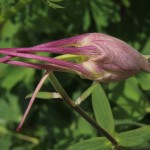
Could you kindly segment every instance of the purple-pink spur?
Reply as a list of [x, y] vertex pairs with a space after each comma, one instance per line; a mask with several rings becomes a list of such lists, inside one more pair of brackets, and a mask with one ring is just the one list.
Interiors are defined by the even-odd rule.
[[[89, 79], [107, 83], [115, 81], [119, 81], [127, 78], [136, 74], [141, 71], [150, 72], [150, 65], [147, 59], [136, 50], [130, 46], [126, 43], [118, 39], [111, 36], [99, 33], [89, 33], [73, 37], [60, 40], [39, 45], [33, 47], [25, 48], [0, 48], [0, 54], [8, 55], [0, 59], [0, 62], [15, 65], [33, 68], [37, 69], [41, 69], [57, 71], [69, 71], [74, 72], [84, 77]], [[45, 57], [36, 55], [36, 52], [46, 52], [60, 54], [70, 54], [75, 55], [82, 56], [83, 60], [77, 63], [58, 59], [56, 58]], [[30, 59], [34, 59], [38, 60], [43, 63], [33, 63], [16, 61], [12, 61], [13, 57], [18, 57]]]

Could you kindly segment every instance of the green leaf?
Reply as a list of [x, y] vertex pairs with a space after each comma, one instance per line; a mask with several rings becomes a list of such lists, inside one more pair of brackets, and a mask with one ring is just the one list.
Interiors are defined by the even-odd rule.
[[13, 0], [1, 0], [0, 5], [0, 12], [1, 10], [0, 21], [1, 23], [10, 18], [14, 15], [21, 12], [19, 11], [22, 9], [27, 5], [28, 5], [29, 2], [31, 2], [31, 0], [17, 0], [19, 1]]
[[6, 74], [5, 79], [4, 77], [1, 83], [1, 87], [8, 89], [6, 90], [11, 90], [17, 83], [21, 81], [27, 84], [29, 84], [32, 79], [33, 73], [34, 75], [34, 70], [21, 68], [15, 67], [7, 67], [9, 68], [5, 68], [7, 69], [6, 72], [3, 73]]
[[95, 88], [92, 93], [92, 103], [94, 111], [95, 116], [97, 121], [99, 125], [103, 127], [106, 131], [112, 134], [114, 134], [115, 129], [114, 128], [114, 122], [112, 113], [109, 102], [107, 98], [103, 89], [99, 83]]
[[9, 130], [6, 128], [0, 125], [0, 134], [2, 134], [12, 136], [21, 140], [27, 141], [32, 143], [35, 144], [39, 144], [39, 139], [37, 139], [37, 138], [22, 134], [21, 133], [13, 132], [10, 130]]
[[72, 135], [76, 135], [78, 138], [80, 135], [95, 136], [96, 137], [97, 136], [97, 132], [95, 130], [86, 120], [81, 117], [79, 117], [77, 121], [77, 123], [75, 123], [75, 128], [76, 130], [78, 126], [78, 130], [75, 131], [77, 132], [72, 133]]
[[[60, 2], [63, 0], [47, 0], [48, 5], [51, 7], [55, 9], [60, 8], [65, 8], [57, 4], [54, 4]], [[54, 2], [55, 2], [56, 3], [54, 3]]]
[[21, 23], [20, 25], [20, 23], [13, 24], [9, 19], [8, 22], [7, 20], [3, 26], [2, 26], [0, 34], [0, 39], [1, 37], [0, 42], [0, 44], [1, 48], [6, 47], [12, 47], [14, 46], [15, 36], [20, 28]]
[[138, 80], [138, 81], [140, 85], [143, 90], [150, 90], [150, 84], [146, 84], [149, 83], [150, 83], [150, 75], [145, 73], [141, 73], [140, 75], [139, 73]]
[[121, 125], [119, 126], [128, 125], [133, 125], [141, 127], [145, 126], [147, 124], [137, 122], [129, 119], [122, 119], [116, 120], [115, 118], [115, 125], [118, 125], [116, 126]]
[[56, 2], [62, 2], [64, 0], [49, 0], [49, 1], [58, 3]]
[[111, 144], [106, 138], [100, 137], [96, 137], [98, 138], [93, 138], [88, 140], [82, 141], [78, 143], [67, 148], [67, 150], [111, 150], [113, 149]]
[[146, 114], [149, 109], [150, 105], [148, 100], [146, 96], [141, 90], [139, 87], [138, 81], [137, 78], [133, 77], [131, 78], [130, 78], [124, 82], [122, 82], [122, 85], [120, 84], [116, 87], [113, 89], [111, 89], [111, 97], [110, 97], [112, 101], [116, 103], [118, 107], [115, 108], [114, 111], [115, 118], [120, 119], [128, 119], [130, 118], [132, 120], [137, 121], [142, 118]]
[[131, 147], [141, 145], [148, 142], [149, 140], [150, 142], [150, 126], [147, 126], [143, 127], [133, 130], [122, 133], [118, 135], [118, 141], [121, 146], [127, 147]]
[[91, 25], [90, 14], [88, 7], [85, 11], [84, 17], [83, 20], [83, 30], [86, 31], [87, 31], [90, 25]]
[[6, 150], [10, 149], [11, 145], [12, 145], [12, 141], [10, 136], [8, 135], [6, 135], [0, 134], [0, 141], [1, 149]]
[[13, 3], [14, 5], [14, 0], [0, 0], [0, 10], [1, 14], [4, 14], [7, 10], [7, 8], [8, 10]]
[[5, 93], [5, 94], [3, 97], [1, 94], [0, 101], [0, 119], [5, 120], [8, 122], [8, 121], [11, 122], [19, 122], [21, 117], [20, 106], [19, 108], [18, 100], [17, 96], [14, 95], [10, 93]]
[[[36, 97], [36, 98], [45, 99], [50, 99], [57, 98], [61, 98], [60, 94], [59, 94], [55, 92], [39, 92]], [[24, 98], [28, 99], [26, 98], [31, 98], [33, 94], [33, 93], [29, 94]]]

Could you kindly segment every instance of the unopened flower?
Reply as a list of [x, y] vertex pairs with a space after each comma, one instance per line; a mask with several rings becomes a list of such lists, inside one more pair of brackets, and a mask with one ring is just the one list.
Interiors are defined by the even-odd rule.
[[[47, 43], [36, 46], [29, 48], [16, 48], [0, 49], [1, 54], [11, 55], [0, 59], [0, 62], [3, 62], [15, 65], [17, 65], [39, 69], [51, 70], [58, 71], [69, 71], [74, 72], [85, 78], [98, 81], [107, 83], [122, 80], [134, 75], [141, 71], [150, 72], [150, 65], [147, 59], [137, 51], [126, 43], [118, 39], [104, 34], [96, 33], [88, 33], [90, 34], [85, 34], [52, 42]], [[67, 54], [80, 55], [84, 59], [78, 63], [72, 62], [46, 57], [35, 55], [36, 52], [47, 52], [61, 54]], [[44, 62], [44, 64], [37, 64], [21, 62], [11, 61], [9, 60], [13, 56], [39, 60]]]
[[136, 50], [130, 46], [126, 43], [118, 39], [104, 34], [93, 33], [91, 34], [87, 34], [85, 39], [84, 37], [80, 42], [85, 46], [94, 46], [96, 50], [97, 50], [95, 54], [90, 56], [87, 60], [82, 63], [85, 68], [91, 72], [93, 72], [93, 77], [90, 79], [94, 80], [98, 80], [97, 81], [109, 83], [110, 82], [119, 81], [127, 78], [136, 74], [141, 71], [150, 72], [150, 64], [147, 59], [149, 58], [149, 56], [147, 57], [142, 55]]
[[[148, 61], [149, 56], [143, 56], [137, 51], [126, 43], [118, 39], [104, 34], [96, 33], [88, 33], [90, 34], [85, 34], [73, 37], [60, 40], [39, 45], [33, 47], [25, 48], [0, 48], [0, 54], [6, 55], [0, 59], [0, 63], [5, 63], [13, 65], [46, 70], [45, 74], [38, 85], [32, 97], [28, 107], [18, 128], [19, 129], [22, 125], [26, 117], [37, 94], [46, 78], [47, 78], [50, 71], [63, 71], [72, 72], [77, 74], [85, 78], [96, 81], [108, 83], [125, 79], [136, 74], [141, 71], [150, 72], [150, 65]], [[38, 52], [46, 52], [60, 54], [64, 54], [55, 58], [40, 56], [36, 54]], [[15, 61], [11, 60], [15, 57], [17, 57], [30, 59], [34, 59], [40, 61], [37, 63], [33, 63], [26, 61]]]

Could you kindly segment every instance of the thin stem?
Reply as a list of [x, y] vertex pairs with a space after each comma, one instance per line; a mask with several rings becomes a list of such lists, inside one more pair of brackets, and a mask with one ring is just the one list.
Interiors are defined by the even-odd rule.
[[106, 131], [100, 126], [91, 118], [83, 111], [85, 110], [82, 110], [79, 106], [74, 103], [68, 95], [60, 84], [58, 80], [56, 78], [52, 72], [49, 75], [49, 77], [50, 81], [56, 90], [61, 96], [66, 103], [71, 107], [87, 121], [97, 130], [99, 134], [104, 135], [116, 148], [117, 150], [118, 148], [118, 142]]
[[98, 84], [97, 82], [97, 84], [93, 84], [84, 92], [82, 94], [75, 102], [76, 105], [80, 105], [87, 97], [89, 97], [93, 90]]
[[2, 126], [0, 126], [0, 134], [5, 134], [10, 136], [10, 135], [17, 138], [21, 140], [24, 140], [30, 142], [34, 144], [39, 144], [40, 142], [41, 141], [37, 138], [29, 136], [19, 133], [13, 132], [10, 130], [9, 130]]
[[28, 106], [26, 110], [20, 123], [17, 129], [15, 130], [19, 131], [23, 124], [27, 116], [27, 115], [29, 112], [34, 101], [36, 97], [36, 96], [41, 88], [44, 82], [47, 78], [49, 75], [49, 74], [50, 73], [46, 72], [40, 81], [35, 90], [32, 96]]

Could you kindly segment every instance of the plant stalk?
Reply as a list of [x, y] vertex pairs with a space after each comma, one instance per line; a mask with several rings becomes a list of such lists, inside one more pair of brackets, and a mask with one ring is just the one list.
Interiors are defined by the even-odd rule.
[[74, 103], [68, 95], [60, 84], [56, 77], [55, 76], [52, 72], [50, 72], [49, 77], [50, 82], [51, 82], [55, 89], [61, 96], [64, 101], [72, 108], [81, 116], [95, 128], [98, 132], [100, 134], [104, 136], [114, 145], [117, 150], [118, 148], [118, 142], [106, 131], [100, 126], [90, 117], [86, 114], [84, 110]]

